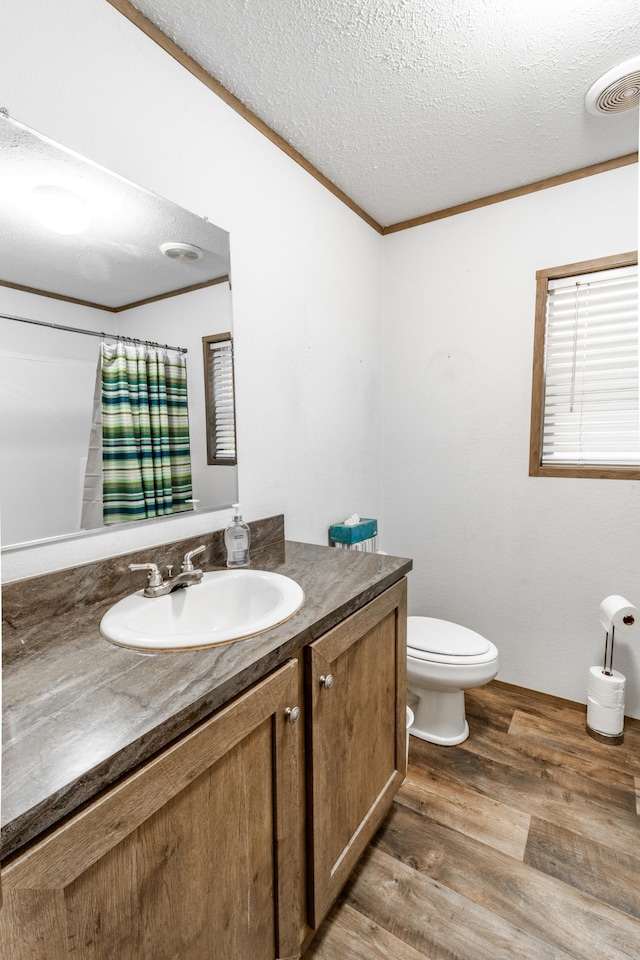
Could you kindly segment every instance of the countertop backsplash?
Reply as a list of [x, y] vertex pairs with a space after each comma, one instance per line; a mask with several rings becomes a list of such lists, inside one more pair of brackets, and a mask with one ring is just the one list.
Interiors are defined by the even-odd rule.
[[[207, 550], [197, 558], [197, 565], [210, 568], [226, 566], [226, 555], [224, 543], [224, 530], [216, 530], [209, 533], [136, 550], [136, 551], [33, 577], [2, 584], [2, 601], [3, 642], [10, 645], [12, 635], [18, 628], [23, 629], [42, 624], [76, 609], [107, 601], [113, 603], [145, 585], [145, 575], [142, 571], [134, 573], [127, 568], [130, 563], [156, 562], [163, 572], [167, 564], [173, 564], [176, 573], [186, 552], [205, 544]], [[251, 522], [251, 553], [284, 539], [284, 516], [282, 514]]]

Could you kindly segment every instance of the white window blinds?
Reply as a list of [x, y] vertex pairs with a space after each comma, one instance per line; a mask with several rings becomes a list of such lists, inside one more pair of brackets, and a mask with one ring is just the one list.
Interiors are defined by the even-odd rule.
[[637, 265], [548, 280], [544, 370], [544, 403], [542, 447], [542, 464], [586, 464], [637, 465], [640, 461], [639, 361]]
[[228, 338], [216, 337], [206, 338], [205, 353], [206, 372], [208, 463], [213, 464], [236, 464], [236, 438], [233, 360], [233, 344], [230, 335]]

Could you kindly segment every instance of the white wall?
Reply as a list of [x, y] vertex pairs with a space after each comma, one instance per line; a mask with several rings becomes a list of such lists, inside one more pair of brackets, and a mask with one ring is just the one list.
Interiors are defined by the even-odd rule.
[[[640, 606], [640, 482], [528, 477], [529, 428], [536, 269], [637, 249], [637, 164], [385, 237], [383, 485], [383, 516], [387, 550], [415, 558], [410, 585], [410, 612], [459, 621], [496, 642], [501, 656], [500, 679], [585, 703], [588, 667], [601, 660], [604, 637], [598, 621], [599, 602], [610, 593], [621, 593]], [[627, 677], [627, 712], [640, 717], [640, 643], [616, 648], [616, 665]]]
[[[248, 519], [285, 511], [288, 537], [326, 543], [327, 525], [355, 511], [378, 517], [380, 510], [380, 236], [188, 73], [103, 0], [8, 0], [4, 7], [0, 45], [0, 103], [15, 118], [130, 179], [209, 219], [230, 232], [237, 376], [240, 499]], [[216, 515], [175, 519], [130, 532], [123, 531], [7, 554], [3, 560], [3, 578], [11, 580], [225, 525], [229, 511]]]

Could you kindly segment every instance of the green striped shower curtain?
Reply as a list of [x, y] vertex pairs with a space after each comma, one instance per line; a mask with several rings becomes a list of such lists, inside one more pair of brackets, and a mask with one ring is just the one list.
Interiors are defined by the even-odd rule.
[[176, 351], [121, 342], [111, 344], [103, 342], [101, 351], [103, 468], [103, 518], [106, 525], [193, 510], [185, 355]]

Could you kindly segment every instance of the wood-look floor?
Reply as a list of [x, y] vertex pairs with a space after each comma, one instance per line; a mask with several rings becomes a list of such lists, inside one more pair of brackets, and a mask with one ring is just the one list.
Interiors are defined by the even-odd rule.
[[585, 733], [585, 707], [495, 682], [466, 694], [470, 739], [456, 747], [442, 748], [411, 738], [408, 774], [391, 811], [343, 894], [307, 951], [303, 960], [621, 960], [640, 960], [640, 721], [626, 721], [624, 744], [615, 746], [598, 743]]

